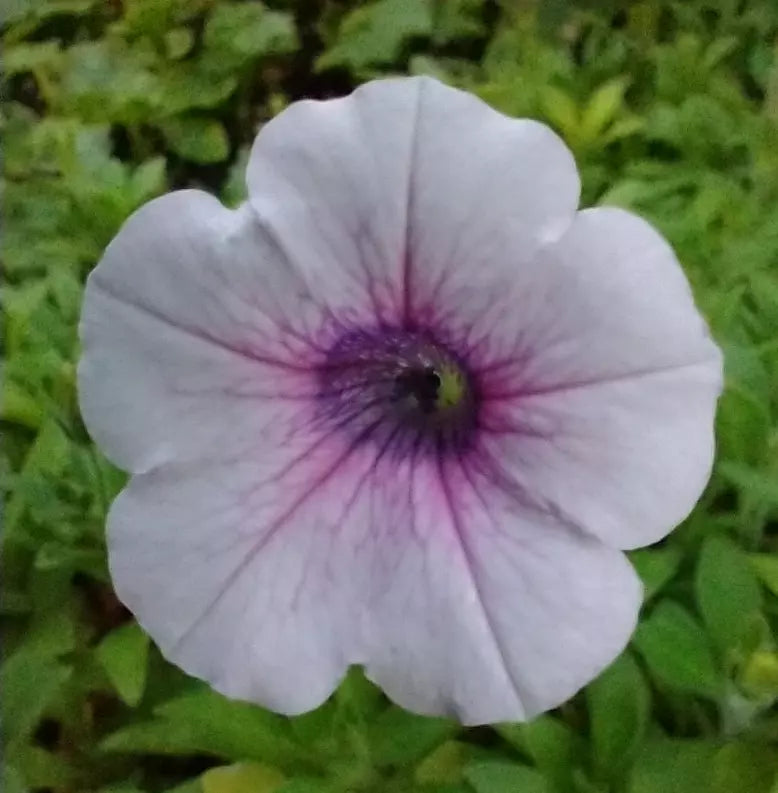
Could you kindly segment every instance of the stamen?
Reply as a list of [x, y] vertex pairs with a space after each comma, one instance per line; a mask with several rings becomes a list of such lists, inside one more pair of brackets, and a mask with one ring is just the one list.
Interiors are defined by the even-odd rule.
[[476, 425], [478, 403], [476, 385], [463, 360], [428, 333], [384, 328], [372, 331], [354, 331], [344, 335], [331, 348], [319, 371], [321, 407], [327, 417], [342, 422], [354, 436], [384, 443], [390, 442], [397, 449], [415, 450], [426, 448], [437, 452], [458, 449], [471, 441]]

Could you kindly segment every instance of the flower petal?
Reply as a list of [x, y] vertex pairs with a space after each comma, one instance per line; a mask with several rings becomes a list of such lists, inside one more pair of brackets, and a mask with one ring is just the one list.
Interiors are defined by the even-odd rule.
[[433, 458], [396, 462], [370, 446], [344, 447], [308, 454], [281, 468], [263, 459], [206, 466], [191, 463], [171, 464], [136, 478], [116, 502], [108, 522], [111, 570], [118, 592], [169, 659], [228, 694], [292, 714], [315, 706], [329, 694], [349, 663], [360, 663], [397, 703], [418, 712], [454, 715], [467, 724], [527, 718], [566, 699], [610, 662], [625, 645], [634, 626], [640, 599], [639, 581], [623, 555], [537, 512], [517, 509], [515, 502], [481, 476], [476, 485], [456, 462], [443, 466]]
[[[321, 322], [321, 311], [267, 238], [249, 209], [227, 210], [215, 199], [196, 190], [171, 193], [144, 206], [127, 221], [88, 280], [82, 313], [81, 332], [83, 354], [78, 371], [81, 410], [90, 432], [113, 462], [131, 472], [144, 471], [166, 460], [208, 456], [220, 448], [252, 442], [256, 448], [277, 438], [290, 413], [299, 413], [313, 389], [310, 367], [306, 365], [313, 352], [311, 341]], [[252, 409], [257, 402], [265, 404], [264, 413]]]
[[[465, 724], [528, 719], [565, 701], [609, 664], [625, 646], [635, 626], [642, 592], [638, 578], [623, 555], [535, 510], [520, 507], [488, 479], [456, 462], [430, 468], [411, 466], [413, 510], [393, 510], [390, 526], [410, 526], [415, 543], [384, 543], [375, 550], [380, 563], [371, 573], [372, 635], [365, 671], [398, 703], [414, 711], [455, 716]], [[403, 470], [397, 478], [405, 490]]]
[[484, 446], [539, 507], [563, 517], [616, 548], [634, 548], [657, 541], [685, 518], [702, 492], [710, 473], [714, 450], [713, 418], [722, 380], [722, 358], [695, 306], [689, 285], [669, 245], [645, 221], [623, 210], [602, 208], [580, 212], [567, 234], [540, 254], [528, 279], [526, 310], [515, 356], [487, 372]]
[[[253, 148], [247, 175], [251, 202], [268, 231], [283, 244], [288, 255], [317, 295], [339, 316], [346, 310], [357, 319], [420, 327], [450, 319], [453, 307], [465, 311], [456, 324], [473, 323], [495, 294], [501, 294], [517, 265], [530, 259], [537, 247], [559, 236], [571, 221], [578, 202], [579, 182], [572, 156], [554, 132], [534, 121], [507, 118], [473, 96], [424, 77], [370, 82], [342, 100], [296, 102], [263, 128]], [[483, 266], [510, 228], [512, 255], [494, 267]]]

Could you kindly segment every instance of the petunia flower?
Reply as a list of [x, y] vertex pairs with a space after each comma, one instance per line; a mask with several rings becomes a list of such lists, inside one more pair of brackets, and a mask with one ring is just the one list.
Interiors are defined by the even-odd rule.
[[87, 282], [81, 329], [80, 399], [86, 426], [110, 460], [134, 476], [110, 509], [107, 528], [110, 569], [117, 592], [170, 660], [225, 694], [294, 715], [327, 699], [350, 664], [358, 664], [396, 703], [422, 714], [449, 714], [468, 724], [527, 719], [566, 700], [610, 663], [630, 640], [641, 601], [641, 585], [623, 551], [658, 541], [688, 514], [708, 479], [713, 457], [713, 415], [721, 384], [721, 360], [670, 246], [648, 223], [625, 211], [609, 207], [578, 211], [579, 182], [573, 157], [555, 134], [538, 122], [506, 118], [476, 98], [427, 78], [372, 81], [344, 99], [296, 102], [264, 127], [254, 145], [247, 168], [248, 201], [233, 211], [202, 191], [184, 190], [153, 200], [127, 220]]

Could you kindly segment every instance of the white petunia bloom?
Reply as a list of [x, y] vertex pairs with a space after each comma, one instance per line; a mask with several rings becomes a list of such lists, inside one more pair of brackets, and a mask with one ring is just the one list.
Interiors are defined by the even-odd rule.
[[296, 102], [262, 129], [248, 163], [249, 201], [233, 211], [201, 191], [179, 191], [150, 202], [127, 221], [88, 280], [82, 318], [81, 405], [89, 431], [111, 460], [134, 475], [107, 520], [110, 568], [118, 594], [169, 659], [226, 694], [291, 714], [314, 708], [330, 694], [350, 664], [360, 664], [394, 701], [415, 712], [452, 715], [467, 724], [526, 719], [567, 699], [615, 658], [632, 635], [642, 588], [623, 551], [661, 539], [688, 514], [708, 479], [713, 455], [713, 416], [721, 384], [721, 362], [671, 248], [648, 223], [620, 209], [577, 210], [580, 185], [572, 156], [556, 135], [538, 122], [506, 118], [474, 97], [424, 77], [369, 82], [344, 99]]

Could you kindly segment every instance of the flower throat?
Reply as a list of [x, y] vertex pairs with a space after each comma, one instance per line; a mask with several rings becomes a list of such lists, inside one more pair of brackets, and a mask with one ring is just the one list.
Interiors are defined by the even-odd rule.
[[359, 441], [375, 443], [394, 450], [433, 450], [437, 453], [448, 453], [460, 449], [470, 441], [476, 425], [477, 401], [473, 382], [463, 362], [430, 334], [392, 329], [381, 329], [374, 331], [352, 331], [339, 338], [329, 351], [323, 364], [319, 369], [320, 403], [326, 415]]

